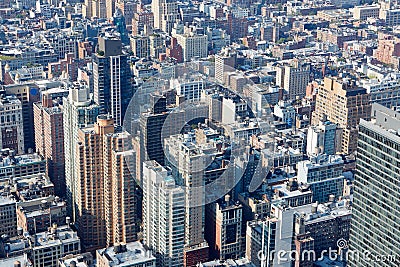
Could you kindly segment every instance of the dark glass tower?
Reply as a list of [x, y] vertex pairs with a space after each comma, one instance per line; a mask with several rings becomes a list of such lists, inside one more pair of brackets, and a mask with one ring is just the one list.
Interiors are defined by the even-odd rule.
[[120, 38], [112, 37], [99, 37], [99, 44], [97, 52], [94, 56], [93, 64], [94, 84], [94, 100], [101, 108], [101, 112], [104, 114], [111, 114], [114, 119], [116, 125], [122, 126], [124, 116], [130, 101], [133, 95], [133, 89], [130, 80], [130, 69], [127, 60], [127, 55], [122, 52], [122, 44]]

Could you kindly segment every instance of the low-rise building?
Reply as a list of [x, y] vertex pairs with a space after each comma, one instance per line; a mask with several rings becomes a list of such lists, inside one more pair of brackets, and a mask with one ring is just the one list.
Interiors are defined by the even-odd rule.
[[80, 240], [76, 232], [71, 229], [69, 225], [58, 227], [55, 223], [49, 230], [45, 232], [37, 233], [32, 239], [31, 243], [32, 251], [31, 258], [34, 266], [40, 266], [57, 267], [58, 260], [67, 255], [72, 254], [79, 254], [81, 251]]
[[156, 259], [153, 255], [151, 251], [147, 249], [139, 242], [133, 242], [125, 244], [115, 244], [113, 247], [109, 247], [104, 249], [97, 250], [96, 255], [97, 263], [97, 267], [118, 267], [116, 266], [125, 267], [156, 267]]

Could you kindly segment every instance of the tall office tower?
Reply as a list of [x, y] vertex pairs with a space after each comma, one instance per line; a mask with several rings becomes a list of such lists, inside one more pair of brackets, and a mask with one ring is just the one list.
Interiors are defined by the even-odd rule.
[[133, 149], [132, 144], [132, 138], [130, 134], [124, 131], [112, 134], [106, 136], [104, 142], [104, 180], [105, 184], [104, 191], [105, 211], [107, 238], [107, 245], [110, 246], [116, 243], [128, 243], [137, 240], [137, 216], [138, 204], [136, 192], [135, 174], [136, 164], [136, 153]]
[[215, 154], [210, 153], [209, 149], [203, 149], [195, 143], [194, 136], [177, 134], [165, 139], [165, 152], [177, 179], [178, 184], [183, 185], [185, 189], [185, 199], [186, 203], [185, 210], [185, 246], [190, 247], [200, 244], [204, 242], [205, 210], [204, 204], [205, 202], [205, 178], [204, 176], [207, 164], [213, 162], [209, 159]]
[[285, 90], [289, 100], [295, 100], [297, 97], [301, 99], [306, 95], [306, 88], [309, 82], [310, 76], [310, 64], [301, 64], [297, 59], [292, 61], [290, 65], [280, 66], [277, 69], [276, 84], [281, 87]]
[[103, 114], [111, 114], [115, 121], [116, 125], [122, 126], [123, 122], [123, 118], [133, 94], [130, 78], [130, 71], [126, 55], [122, 53], [122, 45], [121, 40], [115, 37], [99, 37], [99, 47], [93, 61], [94, 93], [94, 102], [99, 105]]
[[367, 94], [366, 89], [358, 87], [353, 80], [348, 78], [330, 77], [325, 77], [323, 86], [320, 86], [316, 98], [316, 105], [312, 117], [312, 125], [317, 125], [321, 119], [326, 118], [333, 123], [338, 125], [338, 127], [342, 129], [343, 133], [339, 152], [349, 154], [355, 151], [357, 144], [357, 128], [360, 118], [367, 119], [371, 117], [371, 99], [369, 94]]
[[58, 101], [53, 101], [51, 95], [48, 93], [44, 92], [42, 96], [42, 102], [34, 103], [33, 107], [34, 111], [35, 138], [36, 150], [47, 162], [47, 173], [55, 187], [55, 194], [64, 197], [66, 192], [65, 175], [64, 144], [63, 113], [62, 104]]
[[79, 128], [85, 127], [94, 123], [100, 112], [100, 108], [98, 105], [94, 104], [89, 93], [89, 88], [84, 84], [75, 83], [70, 89], [69, 97], [63, 98], [64, 147], [65, 155], [65, 170], [66, 190], [66, 194], [69, 213], [75, 221], [75, 206], [73, 202], [75, 198], [75, 188], [78, 182], [77, 178], [78, 176], [78, 171], [75, 159], [77, 154], [76, 148], [78, 143], [78, 132]]
[[113, 119], [108, 115], [100, 115], [92, 128], [92, 126], [80, 129], [78, 133], [78, 152], [76, 160], [79, 173], [77, 178], [76, 195], [74, 200], [76, 204], [77, 229], [81, 236], [84, 247], [89, 250], [111, 245], [115, 243], [124, 243], [136, 240], [136, 222], [137, 216], [134, 173], [135, 167], [135, 153], [132, 148], [131, 136], [126, 132], [115, 132], [115, 125]]
[[119, 8], [117, 8], [112, 18], [112, 22], [115, 27], [120, 35], [121, 40], [124, 45], [130, 44], [129, 43], [129, 39], [128, 34], [129, 34], [124, 16], [122, 12]]
[[180, 16], [178, 10], [178, 3], [174, 0], [152, 0], [151, 9], [154, 15], [154, 27], [155, 29], [159, 29], [169, 34], [170, 34], [172, 29], [175, 22], [180, 19]]
[[242, 219], [242, 204], [237, 204], [231, 200], [229, 195], [226, 195], [224, 199], [208, 205], [206, 209], [206, 239], [210, 247], [210, 258], [223, 260], [232, 259], [236, 259], [244, 255], [243, 254]]
[[148, 161], [143, 164], [143, 243], [156, 252], [158, 265], [156, 266], [175, 267], [179, 267], [183, 266], [183, 254], [185, 234], [185, 229], [184, 225], [185, 219], [185, 195], [184, 190], [176, 185], [173, 177], [169, 175], [167, 170], [160, 165], [155, 161]]
[[218, 53], [215, 57], [215, 76], [216, 80], [220, 83], [225, 83], [224, 76], [224, 72], [234, 70], [236, 63], [236, 54], [227, 49], [223, 49], [219, 55]]
[[1, 106], [0, 117], [1, 121], [0, 128], [0, 149], [8, 148], [13, 150], [20, 154], [23, 154], [25, 149], [24, 144], [23, 120], [22, 111], [22, 105], [20, 100], [14, 95], [7, 96], [1, 95], [0, 98], [0, 108]]
[[152, 108], [150, 112], [146, 113], [142, 113], [140, 117], [140, 127], [141, 157], [142, 161], [153, 160], [157, 161], [159, 164], [164, 165], [165, 161], [163, 146], [163, 141], [161, 137], [162, 132], [162, 128], [166, 119], [168, 115], [166, 105], [167, 100], [165, 96], [151, 95], [151, 99], [150, 99]]
[[93, 0], [84, 0], [84, 3], [82, 5], [82, 14], [84, 18], [88, 18], [88, 19], [92, 18], [93, 14]]
[[131, 30], [132, 24], [132, 20], [139, 7], [138, 6], [139, 4], [133, 1], [127, 0], [118, 0], [116, 3], [116, 7], [120, 9], [125, 19], [125, 23], [127, 26], [129, 30]]
[[337, 129], [337, 125], [330, 122], [329, 120], [324, 119], [320, 121], [318, 125], [312, 126], [309, 127], [307, 133], [307, 155], [311, 156], [312, 155], [317, 155], [321, 153], [329, 155], [334, 155], [336, 152]]
[[377, 266], [377, 262], [372, 258], [392, 255], [396, 257], [391, 260], [378, 262], [380, 267], [399, 266], [400, 244], [399, 212], [400, 186], [398, 181], [400, 169], [400, 139], [399, 135], [400, 123], [400, 113], [374, 103], [371, 111], [375, 118], [371, 121], [361, 120], [359, 127], [359, 136], [357, 149], [356, 170], [354, 187], [353, 216], [351, 224], [349, 250], [361, 253], [369, 252], [371, 257], [358, 259], [350, 259], [348, 263], [349, 267], [358, 266]]

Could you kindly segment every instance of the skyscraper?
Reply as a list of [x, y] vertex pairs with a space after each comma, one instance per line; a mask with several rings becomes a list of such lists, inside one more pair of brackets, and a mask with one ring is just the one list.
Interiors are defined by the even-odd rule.
[[104, 161], [104, 181], [105, 185], [104, 190], [105, 214], [106, 221], [107, 241], [107, 245], [110, 246], [116, 243], [128, 243], [137, 240], [137, 236], [138, 228], [137, 224], [138, 216], [137, 210], [138, 200], [136, 192], [136, 183], [134, 178], [136, 170], [136, 153], [132, 147], [131, 135], [125, 131], [107, 135], [104, 140], [104, 147], [105, 149], [103, 157]]
[[185, 228], [184, 224], [185, 218], [185, 194], [183, 189], [175, 185], [175, 181], [173, 177], [169, 175], [167, 170], [160, 165], [155, 161], [146, 161], [143, 166], [143, 237], [144, 243], [156, 252], [158, 262], [159, 266], [172, 267], [179, 267], [183, 266], [183, 254], [185, 234]]
[[47, 172], [55, 187], [55, 193], [59, 196], [65, 196], [65, 171], [64, 148], [63, 110], [60, 102], [53, 102], [50, 94], [44, 93], [42, 97], [42, 102], [34, 103], [33, 107], [34, 111], [35, 139], [35, 143], [38, 153], [46, 159], [47, 163]]
[[367, 252], [370, 257], [350, 258], [348, 263], [350, 267], [357, 266], [377, 266], [378, 262], [372, 257], [385, 257], [389, 259], [389, 254], [398, 257], [385, 261], [378, 261], [381, 267], [398, 266], [400, 251], [400, 231], [398, 219], [399, 215], [400, 197], [399, 170], [400, 162], [400, 138], [399, 134], [400, 124], [400, 113], [394, 111], [377, 104], [373, 104], [372, 109], [375, 118], [370, 121], [361, 120], [359, 127], [359, 132], [357, 150], [355, 182], [354, 187], [353, 216], [351, 225], [349, 251], [356, 251], [362, 255]]
[[101, 108], [93, 102], [90, 95], [88, 86], [84, 84], [74, 83], [70, 90], [69, 96], [63, 99], [63, 113], [64, 135], [65, 166], [66, 193], [68, 206], [70, 215], [72, 215], [75, 221], [75, 206], [73, 201], [75, 194], [75, 188], [78, 182], [77, 178], [78, 172], [75, 159], [78, 151], [76, 150], [77, 144], [78, 132], [79, 128], [85, 127], [95, 122]]
[[136, 241], [136, 205], [135, 192], [136, 186], [134, 178], [135, 164], [135, 153], [132, 149], [131, 136], [126, 132], [116, 132], [113, 119], [108, 115], [99, 115], [95, 125], [78, 130], [78, 144], [76, 162], [76, 166], [78, 170], [76, 193], [74, 199], [76, 206], [76, 226], [81, 237], [83, 246], [90, 251], [116, 243]]
[[94, 90], [94, 102], [99, 105], [103, 114], [111, 114], [116, 124], [121, 126], [123, 122], [123, 118], [133, 94], [132, 87], [130, 81], [130, 71], [127, 59], [127, 55], [122, 53], [122, 44], [120, 39], [116, 37], [99, 37], [99, 47], [94, 57], [93, 64]]

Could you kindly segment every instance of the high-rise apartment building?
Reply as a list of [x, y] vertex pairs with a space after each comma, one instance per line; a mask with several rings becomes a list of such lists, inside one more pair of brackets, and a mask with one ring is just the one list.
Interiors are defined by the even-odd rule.
[[12, 84], [4, 86], [3, 88], [5, 91], [6, 95], [14, 95], [21, 101], [22, 107], [23, 128], [23, 132], [24, 138], [23, 136], [24, 149], [26, 150], [21, 153], [27, 152], [28, 148], [32, 148], [32, 150], [35, 146], [34, 133], [34, 126], [32, 122], [33, 120], [33, 103], [40, 101], [40, 95], [38, 86], [34, 83], [26, 83], [22, 84]]
[[78, 130], [83, 127], [93, 124], [96, 120], [100, 112], [100, 107], [93, 103], [92, 99], [89, 93], [89, 88], [84, 84], [75, 83], [70, 89], [69, 95], [63, 99], [63, 112], [64, 134], [65, 167], [66, 192], [68, 208], [69, 208], [69, 214], [73, 216], [73, 220], [75, 220], [75, 206], [73, 200], [75, 197], [75, 191], [78, 181], [78, 172], [76, 160], [78, 139]]
[[194, 142], [194, 136], [177, 134], [165, 139], [165, 152], [179, 184], [183, 185], [185, 188], [185, 199], [186, 203], [185, 210], [185, 243], [187, 247], [189, 247], [200, 244], [204, 242], [205, 212], [204, 202], [205, 204], [205, 172], [207, 164], [212, 156], [209, 150], [206, 147], [204, 150]]
[[143, 236], [144, 244], [156, 252], [158, 264], [159, 266], [174, 267], [179, 267], [183, 266], [183, 253], [185, 242], [185, 195], [184, 190], [176, 185], [173, 177], [169, 175], [168, 171], [155, 161], [146, 161], [143, 166]]
[[0, 105], [1, 109], [0, 114], [0, 149], [8, 148], [13, 150], [20, 154], [23, 154], [25, 149], [24, 144], [23, 120], [22, 111], [22, 104], [20, 100], [14, 95], [6, 96], [2, 95], [0, 98]]
[[127, 55], [122, 53], [122, 45], [121, 40], [116, 37], [99, 37], [99, 47], [93, 61], [94, 93], [94, 100], [96, 104], [100, 105], [102, 114], [111, 114], [114, 119], [116, 124], [122, 126], [124, 116], [130, 101], [133, 95], [133, 89], [130, 80], [130, 71], [127, 59]]
[[47, 173], [51, 179], [55, 187], [55, 193], [59, 196], [65, 196], [66, 189], [65, 186], [65, 172], [64, 149], [63, 111], [62, 106], [59, 102], [53, 101], [51, 95], [45, 92], [42, 96], [42, 102], [34, 103], [34, 114], [35, 136], [35, 143], [37, 152], [46, 159], [47, 165]]
[[78, 129], [78, 143], [76, 163], [78, 170], [76, 193], [74, 199], [76, 207], [76, 225], [84, 246], [88, 251], [116, 243], [131, 242], [136, 239], [136, 225], [137, 221], [135, 191], [136, 186], [134, 178], [135, 164], [135, 154], [132, 148], [131, 136], [126, 132], [116, 132], [113, 119], [106, 115], [100, 115], [93, 127]]
[[112, 245], [116, 243], [128, 243], [137, 240], [138, 226], [138, 213], [137, 215], [138, 206], [135, 177], [136, 169], [136, 153], [132, 147], [132, 136], [126, 131], [107, 135], [104, 140], [104, 147], [105, 149], [103, 157], [104, 163], [104, 181], [105, 185], [104, 190], [105, 214], [106, 221], [107, 241], [107, 245]]
[[359, 127], [359, 132], [357, 150], [355, 182], [354, 184], [353, 217], [351, 225], [349, 250], [358, 252], [361, 256], [367, 254], [372, 257], [363, 257], [350, 259], [348, 265], [352, 267], [357, 266], [377, 266], [376, 257], [384, 257], [389, 260], [379, 262], [379, 266], [386, 267], [398, 266], [400, 251], [400, 231], [398, 219], [399, 213], [400, 186], [398, 181], [400, 169], [400, 138], [399, 134], [400, 124], [400, 113], [394, 111], [374, 103], [372, 108], [373, 120], [369, 121], [361, 120]]
[[356, 148], [357, 132], [357, 128], [360, 118], [368, 119], [371, 115], [371, 98], [369, 94], [367, 94], [366, 89], [358, 87], [350, 78], [329, 77], [325, 77], [323, 85], [319, 87], [316, 102], [315, 110], [312, 117], [312, 124], [316, 125], [326, 117], [331, 122], [336, 124], [342, 129], [341, 148], [339, 152], [347, 154], [354, 152]]

